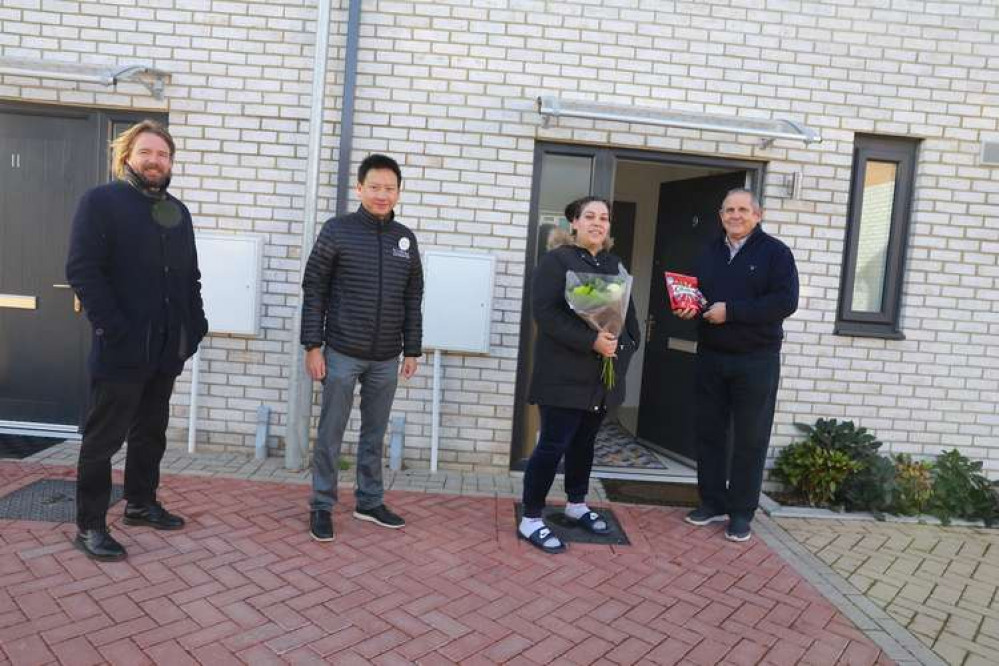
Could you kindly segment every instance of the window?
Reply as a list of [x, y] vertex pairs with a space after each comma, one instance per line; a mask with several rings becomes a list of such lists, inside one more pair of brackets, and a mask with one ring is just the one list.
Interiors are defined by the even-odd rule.
[[837, 318], [835, 330], [836, 334], [897, 339], [905, 338], [900, 329], [900, 301], [912, 197], [915, 161], [918, 144], [917, 140], [856, 135], [855, 142], [851, 188]]

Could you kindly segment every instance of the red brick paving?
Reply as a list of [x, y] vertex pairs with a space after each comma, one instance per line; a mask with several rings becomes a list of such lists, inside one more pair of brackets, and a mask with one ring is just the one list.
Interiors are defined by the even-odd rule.
[[[514, 538], [513, 500], [392, 492], [388, 503], [408, 519], [405, 530], [392, 531], [351, 519], [349, 504], [336, 509], [337, 541], [319, 545], [307, 535], [307, 488], [297, 485], [178, 476], [164, 478], [160, 499], [189, 520], [184, 532], [122, 527], [120, 503], [111, 512], [112, 527], [131, 555], [124, 563], [96, 564], [72, 548], [73, 525], [0, 520], [0, 664], [151, 664], [224, 666], [228, 664], [612, 664], [885, 664], [892, 663], [855, 627], [759, 540], [734, 545], [721, 538], [721, 527], [697, 529], [684, 524], [680, 509], [616, 505], [615, 510], [633, 545], [616, 547], [571, 544], [569, 554], [548, 557]], [[72, 469], [0, 462], [0, 496], [42, 477], [72, 477]]]

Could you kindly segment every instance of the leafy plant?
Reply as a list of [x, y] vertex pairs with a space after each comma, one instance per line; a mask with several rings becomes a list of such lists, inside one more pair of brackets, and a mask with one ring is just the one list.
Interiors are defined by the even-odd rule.
[[990, 482], [981, 472], [983, 463], [979, 461], [973, 461], [962, 455], [957, 449], [941, 452], [932, 471], [933, 483], [933, 495], [929, 503], [929, 512], [936, 516], [946, 525], [955, 517], [970, 519], [982, 519], [991, 525], [999, 516], [999, 500], [992, 488]]
[[847, 509], [852, 511], [865, 510], [878, 514], [889, 511], [894, 504], [898, 490], [895, 464], [891, 459], [878, 455], [872, 455], [863, 463], [863, 467], [844, 481], [840, 495]]
[[864, 427], [857, 428], [852, 421], [846, 421], [840, 422], [835, 419], [823, 419], [819, 418], [814, 426], [798, 423], [794, 424], [798, 429], [807, 435], [807, 440], [825, 449], [843, 452], [852, 460], [865, 462], [871, 457], [877, 455], [877, 451], [883, 444]]
[[904, 515], [915, 515], [924, 512], [933, 493], [932, 482], [932, 464], [927, 462], [913, 460], [910, 454], [897, 454], [894, 458], [896, 474], [896, 482], [898, 490], [893, 508], [894, 512]]
[[779, 455], [775, 467], [775, 472], [778, 477], [790, 485], [812, 506], [825, 506], [832, 502], [838, 489], [846, 478], [860, 469], [861, 464], [849, 458], [848, 454], [842, 451], [825, 448], [812, 441], [805, 441], [791, 444], [783, 449]]

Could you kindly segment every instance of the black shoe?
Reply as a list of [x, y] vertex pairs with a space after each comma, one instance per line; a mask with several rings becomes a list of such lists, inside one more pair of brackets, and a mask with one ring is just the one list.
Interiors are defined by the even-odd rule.
[[703, 505], [688, 513], [684, 519], [687, 523], [697, 526], [705, 526], [715, 522], [723, 522], [726, 518], [725, 512], [718, 512], [709, 507]]
[[310, 536], [315, 540], [321, 542], [330, 542], [334, 540], [335, 536], [330, 511], [322, 510], [315, 510], [310, 513]]
[[170, 513], [157, 502], [146, 505], [138, 505], [128, 504], [125, 509], [123, 523], [130, 526], [148, 526], [160, 530], [178, 530], [184, 527], [186, 521], [181, 517]]
[[736, 542], [747, 542], [751, 537], [750, 519], [740, 516], [731, 516], [730, 520], [725, 532], [725, 539]]
[[80, 530], [73, 543], [76, 548], [93, 560], [110, 562], [124, 560], [127, 556], [126, 549], [110, 535], [107, 529], [92, 529], [90, 530]]
[[401, 528], [405, 526], [405, 522], [403, 518], [392, 512], [383, 504], [373, 508], [364, 510], [357, 508], [353, 514], [354, 518], [375, 523], [381, 526], [393, 529]]

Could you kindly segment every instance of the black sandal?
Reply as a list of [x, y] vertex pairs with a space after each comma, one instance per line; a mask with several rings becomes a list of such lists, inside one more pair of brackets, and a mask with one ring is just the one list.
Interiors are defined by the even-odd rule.
[[[518, 528], [517, 533], [518, 538], [523, 539], [548, 554], [556, 554], [566, 552], [566, 545], [556, 536], [551, 531], [547, 526], [542, 526], [533, 532], [529, 537], [525, 537]], [[554, 538], [558, 542], [558, 546], [549, 546], [545, 544], [550, 538]]]
[[[568, 523], [574, 525], [581, 527], [596, 535], [604, 535], [608, 534], [612, 531], [607, 520], [598, 513], [593, 511], [589, 511], [577, 519], [572, 518], [566, 514], [565, 518]], [[602, 529], [595, 526], [599, 521], [605, 525]]]

